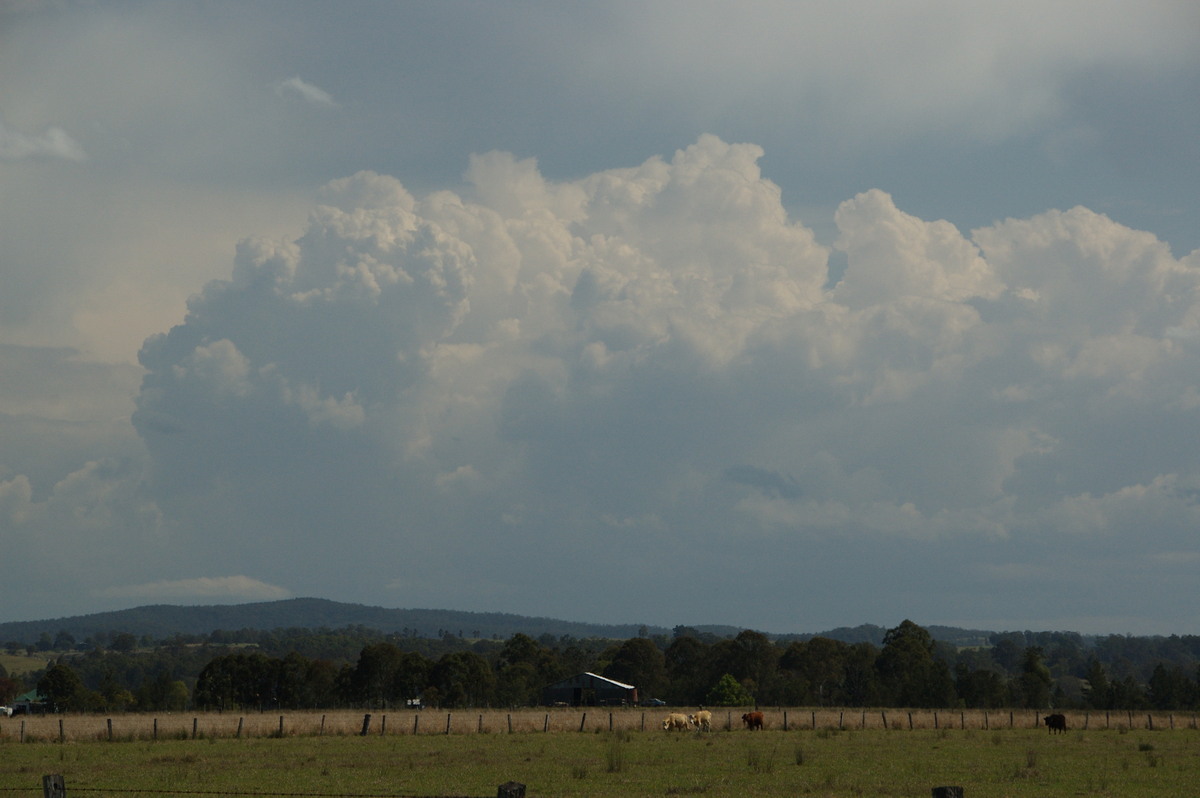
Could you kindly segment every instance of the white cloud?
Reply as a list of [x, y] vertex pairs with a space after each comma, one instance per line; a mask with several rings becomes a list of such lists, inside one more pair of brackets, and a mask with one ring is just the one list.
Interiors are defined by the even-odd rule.
[[50, 127], [41, 135], [26, 135], [10, 129], [0, 122], [0, 160], [55, 159], [82, 161], [86, 159], [86, 155], [82, 147], [63, 130], [58, 127]]
[[293, 77], [275, 84], [275, 90], [282, 96], [293, 96], [313, 105], [327, 107], [337, 107], [336, 103], [331, 95], [318, 87], [304, 81], [298, 76]]
[[107, 598], [135, 599], [139, 601], [162, 602], [187, 602], [214, 601], [221, 602], [266, 601], [290, 598], [292, 594], [287, 589], [242, 575], [222, 577], [207, 577], [162, 581], [139, 584], [115, 586], [96, 591], [97, 596]]
[[[869, 191], [843, 204], [837, 218], [848, 266], [839, 284], [825, 289], [827, 250], [782, 210], [778, 189], [757, 170], [762, 150], [706, 136], [672, 156], [559, 184], [539, 176], [535, 164], [494, 153], [472, 161], [473, 199], [442, 191], [417, 199], [392, 178], [366, 173], [330, 184], [304, 235], [291, 244], [245, 243], [231, 282], [214, 283], [193, 299], [187, 323], [147, 342], [141, 359], [148, 372], [134, 420], [154, 457], [160, 501], [207, 547], [227, 545], [255, 561], [281, 545], [298, 554], [289, 572], [302, 582], [362, 550], [364, 577], [396, 586], [398, 600], [440, 573], [466, 584], [459, 601], [483, 600], [484, 575], [535, 549], [546, 562], [569, 563], [580, 545], [637, 537], [661, 559], [687, 548], [692, 568], [717, 568], [704, 554], [736, 539], [746, 546], [926, 545], [1070, 548], [1080, 536], [1137, 540], [1173, 551], [1193, 515], [1185, 486], [1200, 476], [1196, 454], [1178, 443], [1187, 412], [1177, 397], [1196, 391], [1197, 353], [1181, 343], [1177, 330], [1193, 323], [1200, 273], [1149, 237], [1082, 208], [1007, 221], [970, 234], [902, 212], [884, 192]], [[590, 579], [560, 588], [584, 603]], [[1156, 517], [1159, 533], [1144, 536], [1138, 518]], [[536, 600], [511, 584], [502, 590], [516, 602]], [[1142, 457], [1131, 437], [1160, 442]], [[1066, 555], [1046, 554], [1051, 569]]]

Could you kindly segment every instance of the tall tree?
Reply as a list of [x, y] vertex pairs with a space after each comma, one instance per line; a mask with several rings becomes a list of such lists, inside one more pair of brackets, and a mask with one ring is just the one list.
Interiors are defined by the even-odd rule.
[[906, 619], [898, 626], [887, 632], [876, 664], [886, 700], [893, 706], [934, 707], [950, 705], [954, 698], [953, 682], [946, 663], [934, 657], [935, 645], [928, 631]]
[[1043, 650], [1039, 645], [1026, 648], [1022, 662], [1021, 674], [1017, 682], [1017, 691], [1022, 706], [1030, 708], [1047, 708], [1050, 704], [1052, 678], [1049, 669], [1043, 662]]
[[608, 678], [638, 687], [639, 695], [644, 691], [647, 696], [657, 695], [665, 689], [668, 684], [664, 655], [651, 640], [643, 637], [627, 639], [618, 649], [612, 661], [605, 667], [603, 675]]

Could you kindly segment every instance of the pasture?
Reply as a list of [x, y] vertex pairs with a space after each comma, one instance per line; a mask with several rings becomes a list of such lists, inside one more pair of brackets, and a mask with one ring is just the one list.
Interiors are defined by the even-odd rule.
[[38, 798], [43, 774], [61, 773], [71, 794], [138, 792], [163, 796], [194, 794], [386, 797], [391, 796], [494, 796], [498, 785], [511, 780], [526, 784], [529, 796], [570, 796], [604, 798], [633, 795], [760, 796], [928, 796], [932, 786], [962, 785], [968, 798], [1058, 794], [1112, 796], [1187, 795], [1200, 780], [1200, 732], [1187, 723], [1105, 727], [1070, 715], [1067, 734], [1049, 735], [1044, 727], [1002, 724], [931, 727], [932, 713], [922, 713], [909, 730], [906, 712], [895, 711], [904, 722], [855, 728], [794, 723], [792, 717], [811, 719], [810, 710], [789, 710], [789, 731], [783, 731], [781, 711], [768, 712], [765, 731], [726, 730], [726, 711], [715, 712], [713, 732], [663, 732], [660, 713], [640, 710], [618, 710], [610, 713], [574, 710], [464, 713], [452, 716], [450, 734], [446, 734], [446, 713], [424, 710], [413, 735], [414, 712], [389, 714], [385, 731], [374, 715], [371, 733], [360, 737], [361, 713], [308, 713], [284, 716], [284, 734], [278, 737], [279, 715], [245, 715], [242, 738], [226, 733], [239, 719], [229, 714], [158, 718], [159, 739], [149, 737], [154, 719], [141, 716], [115, 717], [113, 742], [108, 742], [106, 718], [62, 717], [65, 742], [58, 742], [60, 717], [27, 719], [21, 743], [14, 718], [0, 723], [0, 791]]

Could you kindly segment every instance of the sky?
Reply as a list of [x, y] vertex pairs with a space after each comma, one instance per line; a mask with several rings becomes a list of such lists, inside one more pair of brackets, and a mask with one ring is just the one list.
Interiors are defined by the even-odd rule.
[[1192, 2], [503, 2], [0, 0], [0, 561], [0, 621], [38, 620], [152, 604], [240, 603], [306, 596], [389, 607], [498, 611], [600, 623], [727, 624], [781, 634], [871, 623], [1114, 634], [1200, 634], [1200, 4]]

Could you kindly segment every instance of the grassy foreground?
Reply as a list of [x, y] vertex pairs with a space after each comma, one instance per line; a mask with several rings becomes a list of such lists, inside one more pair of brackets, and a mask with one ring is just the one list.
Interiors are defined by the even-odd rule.
[[968, 798], [1053, 795], [1178, 796], [1195, 794], [1200, 778], [1200, 732], [1194, 729], [1158, 730], [1099, 729], [1050, 736], [1044, 729], [821, 729], [669, 733], [658, 730], [367, 736], [346, 735], [105, 741], [0, 741], [0, 793], [40, 797], [42, 774], [61, 773], [72, 798], [92, 795], [217, 793], [228, 796], [266, 794], [333, 796], [495, 796], [498, 785], [511, 780], [526, 784], [528, 796], [739, 796], [928, 796], [933, 786], [962, 785]]

